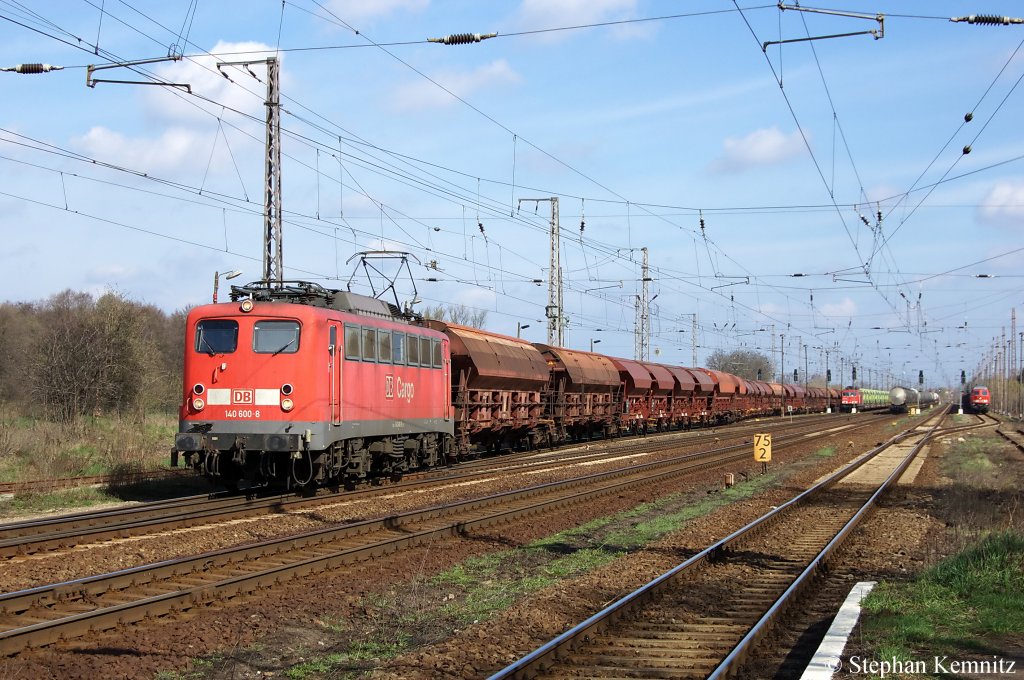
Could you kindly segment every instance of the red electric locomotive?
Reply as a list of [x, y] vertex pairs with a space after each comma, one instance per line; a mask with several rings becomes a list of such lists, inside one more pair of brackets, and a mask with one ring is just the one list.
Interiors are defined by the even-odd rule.
[[969, 398], [969, 407], [972, 412], [977, 413], [986, 413], [989, 409], [991, 401], [990, 390], [984, 386], [977, 386], [972, 389]]
[[229, 487], [242, 488], [265, 485], [293, 487], [314, 483], [352, 487], [360, 479], [399, 478], [407, 469], [438, 464], [452, 453], [453, 421], [451, 394], [449, 339], [442, 332], [413, 324], [396, 307], [380, 300], [304, 282], [285, 282], [279, 288], [256, 284], [232, 288], [232, 302], [192, 308], [187, 318], [183, 400], [173, 456], [183, 455], [186, 463]]

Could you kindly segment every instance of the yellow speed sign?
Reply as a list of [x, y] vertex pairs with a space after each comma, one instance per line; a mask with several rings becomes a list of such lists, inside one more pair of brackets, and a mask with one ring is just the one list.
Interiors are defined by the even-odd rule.
[[770, 433], [754, 434], [754, 461], [759, 462], [766, 463], [771, 461], [772, 451], [772, 436]]

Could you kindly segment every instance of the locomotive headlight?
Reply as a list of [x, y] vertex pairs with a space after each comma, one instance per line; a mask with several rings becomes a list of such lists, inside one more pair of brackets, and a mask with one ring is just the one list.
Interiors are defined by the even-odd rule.
[[288, 398], [284, 398], [281, 402], [281, 409], [287, 412], [292, 410], [294, 406], [292, 399]]
[[205, 391], [204, 385], [200, 383], [197, 383], [193, 386], [192, 390], [195, 395], [202, 395]]
[[250, 299], [246, 299], [241, 303], [240, 308], [242, 312], [246, 313], [251, 312], [254, 307], [254, 302]]
[[193, 408], [197, 411], [203, 410], [205, 406], [205, 402], [202, 398], [196, 397], [192, 401]]

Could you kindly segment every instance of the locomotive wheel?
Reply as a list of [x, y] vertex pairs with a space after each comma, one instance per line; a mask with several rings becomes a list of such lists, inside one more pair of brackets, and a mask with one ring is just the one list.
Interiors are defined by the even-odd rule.
[[391, 483], [398, 483], [402, 480], [403, 476], [403, 472], [399, 470], [391, 472], [390, 479]]

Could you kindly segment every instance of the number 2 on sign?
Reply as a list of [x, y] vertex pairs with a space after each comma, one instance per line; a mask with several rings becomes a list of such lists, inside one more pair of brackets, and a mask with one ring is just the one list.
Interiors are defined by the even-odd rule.
[[766, 463], [771, 461], [772, 449], [771, 433], [754, 434], [754, 461], [759, 462]]

